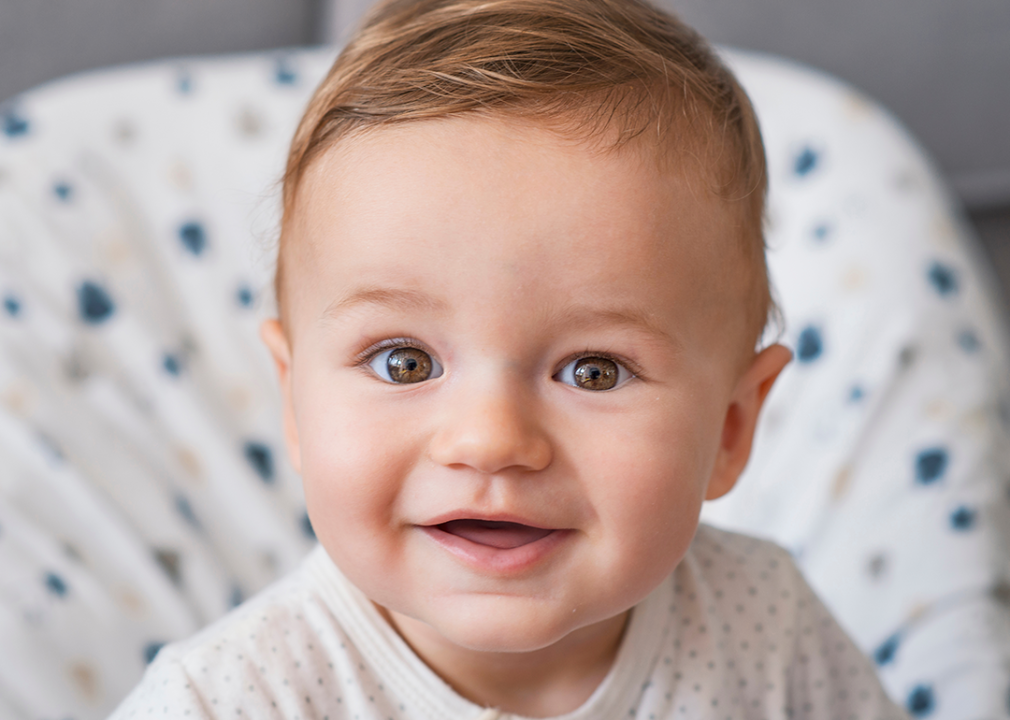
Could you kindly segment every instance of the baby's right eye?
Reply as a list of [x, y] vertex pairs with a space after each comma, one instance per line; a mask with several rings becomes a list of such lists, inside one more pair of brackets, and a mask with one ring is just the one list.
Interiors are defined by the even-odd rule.
[[379, 377], [388, 382], [398, 384], [412, 384], [439, 377], [443, 374], [443, 369], [439, 363], [426, 352], [418, 348], [400, 346], [379, 352], [370, 359], [367, 364]]

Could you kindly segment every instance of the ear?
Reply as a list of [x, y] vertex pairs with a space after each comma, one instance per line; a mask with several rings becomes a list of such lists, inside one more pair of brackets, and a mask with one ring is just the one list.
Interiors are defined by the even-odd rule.
[[277, 371], [282, 397], [282, 410], [284, 438], [290, 460], [296, 472], [301, 473], [300, 447], [293, 403], [290, 344], [282, 326], [278, 319], [270, 319], [263, 322], [260, 328], [260, 337], [272, 355]]
[[717, 459], [707, 490], [705, 500], [711, 500], [721, 497], [732, 489], [746, 465], [749, 458], [759, 414], [765, 399], [779, 374], [792, 358], [792, 352], [782, 345], [774, 344], [756, 355], [750, 366], [737, 383], [725, 416]]

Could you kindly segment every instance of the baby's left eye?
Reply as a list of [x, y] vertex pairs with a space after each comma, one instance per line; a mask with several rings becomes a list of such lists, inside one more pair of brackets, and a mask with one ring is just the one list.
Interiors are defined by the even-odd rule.
[[554, 379], [577, 388], [595, 391], [604, 391], [613, 389], [623, 384], [634, 376], [628, 369], [610, 358], [595, 356], [584, 356], [571, 361], [555, 375]]

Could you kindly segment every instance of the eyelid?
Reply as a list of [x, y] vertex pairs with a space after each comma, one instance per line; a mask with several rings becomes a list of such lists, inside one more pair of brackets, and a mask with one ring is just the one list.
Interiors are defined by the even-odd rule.
[[408, 347], [423, 351], [435, 358], [435, 355], [430, 348], [418, 340], [408, 337], [402, 337], [398, 338], [389, 338], [373, 343], [355, 355], [355, 366], [366, 366], [375, 356], [384, 351], [391, 349]]

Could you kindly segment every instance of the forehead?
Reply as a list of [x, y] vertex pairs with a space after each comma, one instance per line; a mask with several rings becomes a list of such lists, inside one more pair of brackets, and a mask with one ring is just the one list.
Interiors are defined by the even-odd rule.
[[637, 305], [646, 314], [674, 307], [702, 318], [739, 291], [739, 253], [735, 251], [736, 219], [693, 173], [655, 162], [641, 146], [612, 150], [590, 146], [534, 123], [486, 118], [455, 118], [399, 124], [348, 139], [324, 154], [306, 173], [290, 228], [290, 261], [286, 260], [293, 303], [310, 313], [318, 312], [325, 297], [345, 295], [358, 289], [399, 288], [466, 297], [474, 308], [479, 300], [517, 305], [558, 301], [558, 296], [588, 302], [605, 292], [611, 301]]

